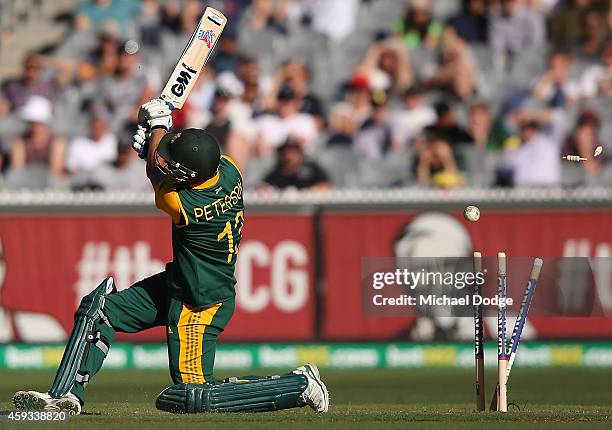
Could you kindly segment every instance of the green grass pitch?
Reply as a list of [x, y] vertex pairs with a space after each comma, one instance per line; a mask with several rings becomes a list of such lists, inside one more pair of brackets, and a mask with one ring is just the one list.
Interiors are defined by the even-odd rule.
[[[52, 427], [72, 429], [160, 429], [207, 428], [213, 430], [270, 429], [402, 429], [407, 428], [430, 429], [541, 429], [612, 428], [612, 370], [592, 369], [517, 369], [513, 372], [509, 386], [509, 400], [520, 405], [521, 411], [513, 410], [506, 414], [474, 412], [473, 375], [472, 370], [436, 369], [337, 371], [322, 372], [331, 394], [330, 413], [320, 416], [306, 408], [263, 414], [207, 414], [183, 416], [158, 412], [153, 405], [158, 392], [170, 383], [166, 372], [152, 371], [102, 371], [88, 388], [88, 396], [83, 415], [71, 419], [69, 423], [40, 424], [36, 427]], [[49, 371], [0, 371], [0, 410], [11, 409], [10, 400], [14, 391], [25, 388], [42, 390], [48, 388], [52, 375]], [[488, 372], [487, 404], [495, 381], [494, 372]], [[22, 423], [11, 425], [15, 428], [28, 428], [35, 425]]]

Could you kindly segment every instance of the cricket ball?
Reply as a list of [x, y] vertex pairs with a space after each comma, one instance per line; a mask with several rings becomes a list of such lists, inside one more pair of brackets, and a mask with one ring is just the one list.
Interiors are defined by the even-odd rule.
[[469, 205], [471, 206], [467, 206], [464, 210], [464, 217], [467, 221], [474, 222], [478, 221], [480, 217], [480, 210], [477, 206]]

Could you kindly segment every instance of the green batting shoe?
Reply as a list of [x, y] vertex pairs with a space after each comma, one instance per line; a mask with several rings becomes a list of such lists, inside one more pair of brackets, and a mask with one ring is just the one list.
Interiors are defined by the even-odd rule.
[[14, 395], [12, 401], [16, 409], [22, 411], [43, 411], [54, 399], [47, 393], [32, 391], [17, 391]]
[[69, 416], [73, 416], [81, 414], [81, 404], [78, 398], [70, 392], [58, 399], [53, 399], [45, 408], [45, 410], [66, 412]]
[[310, 406], [316, 413], [324, 413], [328, 411], [329, 407], [329, 393], [320, 376], [319, 370], [315, 364], [309, 363], [295, 369], [292, 373], [305, 375], [308, 381], [308, 385], [304, 392], [300, 396], [298, 400], [300, 404]]

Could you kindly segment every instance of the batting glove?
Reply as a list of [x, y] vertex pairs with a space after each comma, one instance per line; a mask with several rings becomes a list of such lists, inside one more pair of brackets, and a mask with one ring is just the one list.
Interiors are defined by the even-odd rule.
[[147, 155], [149, 143], [147, 131], [145, 127], [139, 124], [136, 132], [133, 136], [132, 147], [138, 154], [140, 158], [144, 159]]
[[149, 130], [153, 130], [157, 128], [162, 128], [168, 131], [172, 126], [172, 122], [171, 109], [163, 99], [154, 99], [141, 106], [138, 117], [139, 124], [146, 124]]

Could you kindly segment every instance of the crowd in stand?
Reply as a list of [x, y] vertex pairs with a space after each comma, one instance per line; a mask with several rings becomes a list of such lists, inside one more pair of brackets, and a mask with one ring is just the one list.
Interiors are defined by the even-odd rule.
[[[212, 0], [208, 3], [226, 13], [230, 23], [183, 110], [174, 112], [174, 128], [200, 127], [212, 133], [242, 169], [250, 189], [354, 187], [378, 188], [418, 186], [448, 188], [467, 186], [492, 187], [611, 185], [612, 181], [612, 94], [612, 13], [609, 0]], [[203, 11], [201, 0], [82, 0], [65, 20], [70, 28], [62, 42], [25, 55], [20, 75], [3, 81], [0, 96], [0, 175], [2, 189], [149, 190], [143, 163], [130, 148], [139, 106], [158, 94]], [[588, 160], [578, 163], [562, 161], [562, 155], [578, 155]], [[598, 145], [604, 148], [602, 155], [593, 157]]]

